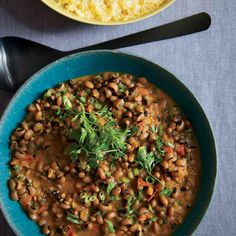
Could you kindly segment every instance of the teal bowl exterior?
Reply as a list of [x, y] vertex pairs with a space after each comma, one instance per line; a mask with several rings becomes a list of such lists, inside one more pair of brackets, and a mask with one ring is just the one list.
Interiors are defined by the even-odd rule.
[[153, 63], [142, 58], [115, 51], [106, 51], [100, 50], [75, 54], [61, 59], [52, 63], [34, 75], [25, 83], [21, 87], [13, 98], [2, 116], [0, 123], [0, 202], [2, 211], [10, 225], [16, 234], [22, 236], [27, 236], [31, 235], [35, 236], [42, 235], [38, 226], [27, 217], [19, 203], [12, 201], [9, 196], [9, 190], [7, 185], [7, 181], [10, 177], [9, 162], [10, 158], [9, 139], [12, 132], [26, 115], [26, 110], [27, 106], [38, 98], [47, 89], [54, 86], [59, 83], [69, 79], [82, 76], [106, 71], [123, 72], [145, 77], [151, 82], [163, 90], [173, 98], [192, 122], [200, 146], [201, 160], [201, 176], [199, 189], [196, 200], [190, 212], [184, 221], [182, 225], [178, 227], [174, 234], [176, 236], [182, 236], [191, 235], [200, 222], [208, 208], [214, 191], [216, 181], [217, 169], [217, 161], [216, 148], [211, 127], [203, 110], [191, 92], [173, 75], [164, 69]]

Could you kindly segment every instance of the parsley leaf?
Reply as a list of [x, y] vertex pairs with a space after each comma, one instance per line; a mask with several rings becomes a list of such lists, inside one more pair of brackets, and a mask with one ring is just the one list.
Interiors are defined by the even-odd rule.
[[163, 143], [162, 139], [158, 136], [156, 143], [157, 151], [159, 154], [163, 155], [165, 153], [163, 149], [162, 150], [163, 144]]
[[138, 126], [133, 126], [130, 131], [130, 136], [132, 136], [136, 133], [137, 133], [139, 129]]
[[151, 177], [157, 181], [161, 183], [161, 181], [159, 179], [152, 175], [152, 171], [154, 167], [162, 161], [162, 158], [161, 158], [153, 153], [153, 152], [148, 153], [147, 150], [146, 146], [143, 146], [139, 147], [137, 155], [136, 160]]
[[127, 201], [127, 213], [128, 215], [132, 214], [134, 210], [132, 208], [133, 203], [134, 205], [135, 200], [136, 200], [134, 196], [129, 196], [129, 197]]
[[158, 128], [154, 125], [152, 125], [150, 129], [152, 131], [150, 132], [157, 133], [158, 132]]
[[108, 230], [110, 233], [115, 233], [115, 231], [113, 223], [109, 220], [107, 220], [107, 224]]
[[108, 195], [109, 195], [111, 191], [115, 188], [115, 183], [114, 182], [110, 182], [107, 187], [107, 190], [106, 191]]
[[170, 196], [172, 194], [173, 190], [171, 190], [166, 187], [160, 192], [160, 195], [166, 196]]
[[64, 107], [66, 108], [64, 109], [68, 109], [68, 110], [72, 108], [72, 104], [70, 100], [67, 96], [63, 95], [62, 98]]
[[124, 84], [120, 83], [119, 82], [118, 88], [119, 92], [124, 93], [126, 90], [126, 86]]

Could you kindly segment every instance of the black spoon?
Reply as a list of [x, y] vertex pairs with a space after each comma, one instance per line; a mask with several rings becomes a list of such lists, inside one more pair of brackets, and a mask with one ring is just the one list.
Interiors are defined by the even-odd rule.
[[13, 92], [17, 90], [22, 83], [34, 73], [46, 65], [55, 60], [70, 54], [89, 50], [102, 49], [115, 49], [161, 40], [190, 34], [208, 29], [211, 23], [211, 19], [209, 15], [203, 12], [168, 24], [160, 26], [113, 40], [71, 51], [63, 52], [32, 41], [16, 37], [5, 37], [0, 39], [0, 89], [9, 92]]

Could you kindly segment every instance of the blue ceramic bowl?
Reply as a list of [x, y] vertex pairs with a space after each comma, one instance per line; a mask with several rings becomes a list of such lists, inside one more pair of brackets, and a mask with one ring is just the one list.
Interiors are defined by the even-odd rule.
[[72, 55], [52, 63], [31, 77], [18, 91], [8, 106], [0, 122], [0, 200], [1, 208], [7, 220], [14, 231], [18, 235], [24, 236], [33, 235], [33, 236], [42, 235], [38, 226], [26, 216], [19, 203], [12, 201], [9, 196], [9, 192], [7, 184], [10, 175], [9, 166], [10, 155], [9, 144], [9, 139], [12, 132], [26, 115], [26, 110], [27, 106], [39, 97], [47, 89], [54, 86], [59, 83], [72, 78], [106, 71], [125, 72], [139, 76], [143, 76], [163, 90], [175, 100], [183, 110], [187, 116], [192, 122], [200, 145], [201, 161], [201, 180], [197, 198], [190, 212], [182, 224], [176, 231], [174, 235], [178, 236], [189, 235], [193, 232], [200, 222], [208, 208], [211, 200], [215, 185], [217, 172], [217, 166], [216, 149], [213, 134], [211, 128], [204, 112], [199, 104], [190, 91], [173, 75], [159, 66], [148, 61], [142, 58], [115, 51], [91, 51]]

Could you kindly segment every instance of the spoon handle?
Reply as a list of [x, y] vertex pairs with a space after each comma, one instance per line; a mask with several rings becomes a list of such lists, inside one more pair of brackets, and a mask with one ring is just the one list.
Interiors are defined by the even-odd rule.
[[104, 49], [115, 49], [132, 46], [142, 44], [148, 43], [161, 40], [182, 36], [198, 32], [206, 30], [210, 27], [211, 23], [211, 18], [207, 13], [204, 12], [185, 18], [160, 26], [156, 27], [143, 31], [119, 38], [105, 42], [90, 46], [75, 50], [65, 53], [68, 54], [85, 51], [89, 50]]

